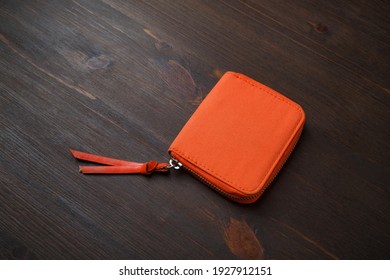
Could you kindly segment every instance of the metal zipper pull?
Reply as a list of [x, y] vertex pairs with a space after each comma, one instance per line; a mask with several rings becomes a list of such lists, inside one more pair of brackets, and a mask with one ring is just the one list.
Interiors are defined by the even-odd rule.
[[165, 168], [170, 169], [172, 168], [177, 170], [181, 168], [182, 167], [182, 163], [181, 163], [177, 160], [173, 158], [172, 157], [169, 161], [169, 165]]

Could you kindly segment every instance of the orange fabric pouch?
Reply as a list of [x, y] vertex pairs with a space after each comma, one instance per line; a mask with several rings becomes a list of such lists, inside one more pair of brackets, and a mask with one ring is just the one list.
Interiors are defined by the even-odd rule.
[[261, 195], [277, 174], [297, 143], [304, 125], [305, 117], [304, 112], [300, 106], [279, 93], [242, 74], [227, 71], [207, 96], [179, 133], [171, 145], [168, 151], [172, 158], [169, 163], [159, 163], [152, 161], [145, 163], [138, 163], [109, 158], [97, 155], [71, 150], [74, 157], [81, 160], [103, 164], [105, 166], [81, 166], [79, 171], [85, 174], [150, 174], [156, 172], [162, 172], [183, 167], [202, 181], [220, 193], [233, 200], [240, 203], [251, 203], [256, 201]]
[[258, 199], [277, 174], [293, 149], [299, 138], [305, 121], [305, 114], [300, 106], [284, 96], [252, 79], [239, 73], [227, 72], [223, 76], [211, 91], [186, 124], [171, 145], [169, 151], [170, 155], [194, 175], [220, 193], [239, 203], [252, 203]]

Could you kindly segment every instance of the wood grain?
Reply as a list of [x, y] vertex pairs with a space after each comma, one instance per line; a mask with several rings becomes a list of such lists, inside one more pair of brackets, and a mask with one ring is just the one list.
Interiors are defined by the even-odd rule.
[[[390, 259], [390, 193], [389, 58], [389, 4], [384, 1], [257, 1], [251, 0], [189, 1], [135, 1], [113, 0], [36, 1], [4, 0], [0, 5], [0, 258], [5, 259], [266, 259]], [[78, 162], [71, 157], [68, 148], [134, 161], [168, 160], [167, 149], [179, 131], [223, 73], [228, 70], [241, 72], [275, 89], [302, 105], [307, 115], [307, 121], [301, 140], [282, 171], [261, 199], [253, 205], [238, 205], [225, 199], [185, 172], [150, 176], [84, 176], [77, 172]]]

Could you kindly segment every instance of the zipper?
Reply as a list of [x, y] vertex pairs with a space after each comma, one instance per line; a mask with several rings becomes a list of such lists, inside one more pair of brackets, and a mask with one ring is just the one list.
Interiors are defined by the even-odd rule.
[[228, 198], [232, 200], [240, 201], [251, 200], [256, 198], [262, 193], [257, 193], [253, 195], [245, 197], [236, 197], [216, 186], [201, 175], [191, 169], [183, 164], [173, 157], [171, 155], [171, 158], [169, 162], [171, 164], [167, 167], [169, 168], [173, 168], [177, 170], [181, 168], [182, 167], [187, 171], [196, 177], [214, 190]]
[[230, 199], [238, 201], [251, 200], [257, 198], [258, 195], [256, 194], [251, 196], [243, 197], [237, 197], [232, 195], [218, 187], [213, 184], [206, 179], [205, 178], [189, 168], [185, 166], [184, 165], [184, 169], [188, 171], [192, 174], [197, 177], [203, 182], [210, 187], [219, 193], [229, 198]]
[[295, 148], [300, 138], [302, 132], [303, 126], [302, 126], [296, 136], [296, 140], [292, 142], [294, 143], [292, 147], [290, 148], [288, 153], [285, 158], [283, 162], [280, 166], [275, 173], [272, 178], [266, 186], [262, 188], [263, 189], [259, 192], [259, 196], [261, 196], [264, 192], [271, 184], [277, 176], [285, 164], [287, 160], [290, 156], [292, 152]]
[[263, 187], [261, 191], [260, 190], [258, 194], [260, 197], [271, 184], [277, 176], [285, 164], [287, 160], [290, 156], [292, 152], [297, 144], [302, 132], [303, 126], [299, 131], [296, 136], [296, 140], [292, 143], [294, 143], [290, 150], [289, 151], [283, 162], [277, 170], [270, 181], [269, 182], [265, 187]]
[[169, 164], [168, 169], [173, 168], [177, 170], [183, 167], [187, 171], [199, 179], [214, 190], [228, 198], [232, 200], [239, 201], [248, 201], [259, 198], [271, 184], [277, 176], [291, 154], [295, 147], [301, 135], [302, 129], [298, 133], [295, 140], [293, 145], [289, 151], [283, 162], [274, 174], [272, 178], [260, 191], [253, 195], [244, 197], [240, 197], [234, 196], [227, 192], [216, 186], [201, 175], [184, 165], [176, 159], [171, 155], [171, 159], [169, 160]]

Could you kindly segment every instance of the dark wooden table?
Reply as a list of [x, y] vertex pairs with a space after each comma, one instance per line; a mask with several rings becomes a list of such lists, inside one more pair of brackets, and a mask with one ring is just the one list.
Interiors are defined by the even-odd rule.
[[[264, 259], [390, 259], [389, 142], [390, 138], [389, 50], [390, 8], [388, 1], [308, 1], [131, 1], [119, 0], [29, 1], [1, 0], [0, 5], [0, 250], [0, 257], [4, 259]], [[69, 153], [68, 148], [141, 162], [168, 160], [167, 149], [179, 131], [222, 74], [229, 70], [244, 73], [284, 94], [303, 106], [308, 119], [301, 140], [282, 171], [259, 201], [251, 205], [240, 205], [229, 201], [204, 185], [184, 171], [163, 175], [84, 176], [78, 172], [78, 163]]]

